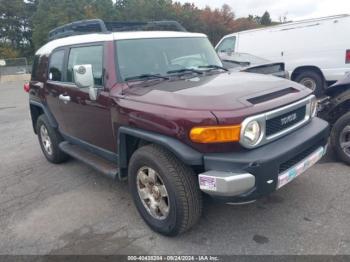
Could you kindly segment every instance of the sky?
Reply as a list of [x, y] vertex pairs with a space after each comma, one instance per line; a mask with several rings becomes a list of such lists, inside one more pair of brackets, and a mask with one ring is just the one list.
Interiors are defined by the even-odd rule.
[[226, 3], [232, 8], [236, 15], [236, 17], [245, 17], [251, 14], [261, 16], [267, 9], [274, 20], [279, 20], [279, 17], [287, 16], [288, 20], [298, 20], [321, 17], [326, 16], [340, 14], [350, 14], [350, 0], [175, 0], [183, 3], [188, 2], [193, 3], [202, 8], [206, 6], [209, 6], [213, 8], [220, 7]]

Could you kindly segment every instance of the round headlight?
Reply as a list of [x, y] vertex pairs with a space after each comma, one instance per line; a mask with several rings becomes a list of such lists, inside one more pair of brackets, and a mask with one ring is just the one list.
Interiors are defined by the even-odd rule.
[[261, 135], [261, 128], [259, 122], [254, 120], [254, 121], [249, 122], [246, 126], [243, 132], [243, 136], [244, 142], [250, 145], [251, 146], [255, 145], [259, 140]]

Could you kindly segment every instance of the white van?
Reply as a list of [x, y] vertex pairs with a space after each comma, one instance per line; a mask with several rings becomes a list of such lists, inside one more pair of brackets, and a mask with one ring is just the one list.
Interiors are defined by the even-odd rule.
[[221, 39], [216, 48], [219, 55], [224, 53], [226, 55], [233, 52], [244, 53], [248, 53], [274, 61], [284, 62], [292, 80], [299, 82], [314, 90], [316, 95], [322, 95], [325, 84], [333, 83], [342, 78], [350, 71], [350, 15], [338, 15], [334, 16], [288, 23], [270, 27], [239, 32], [228, 35]]

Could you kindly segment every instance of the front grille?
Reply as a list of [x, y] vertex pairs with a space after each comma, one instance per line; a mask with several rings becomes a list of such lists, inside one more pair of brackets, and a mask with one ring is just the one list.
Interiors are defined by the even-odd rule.
[[297, 155], [285, 162], [280, 165], [279, 170], [279, 174], [283, 173], [285, 171], [294, 166], [300, 162], [319, 148], [319, 145], [315, 145], [303, 151]]
[[305, 118], [306, 110], [306, 106], [302, 106], [302, 107], [279, 116], [273, 118], [266, 121], [266, 136], [268, 137], [272, 135], [276, 134], [288, 128], [293, 126], [299, 122], [303, 121]]

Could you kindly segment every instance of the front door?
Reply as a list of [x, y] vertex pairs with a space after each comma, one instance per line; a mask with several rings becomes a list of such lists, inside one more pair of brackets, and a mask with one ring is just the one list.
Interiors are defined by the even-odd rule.
[[[105, 89], [103, 81], [103, 44], [91, 44], [87, 46], [73, 46], [67, 50], [67, 62], [65, 68], [65, 82], [62, 86], [61, 101], [61, 107], [65, 129], [65, 135], [77, 139], [77, 141], [83, 142], [112, 152], [116, 152], [116, 141], [114, 137], [109, 106], [110, 102], [109, 93], [107, 89]], [[79, 88], [74, 84], [73, 67], [76, 65], [91, 64], [95, 82], [95, 87], [100, 89], [99, 95], [95, 101], [91, 100], [87, 88]]]

